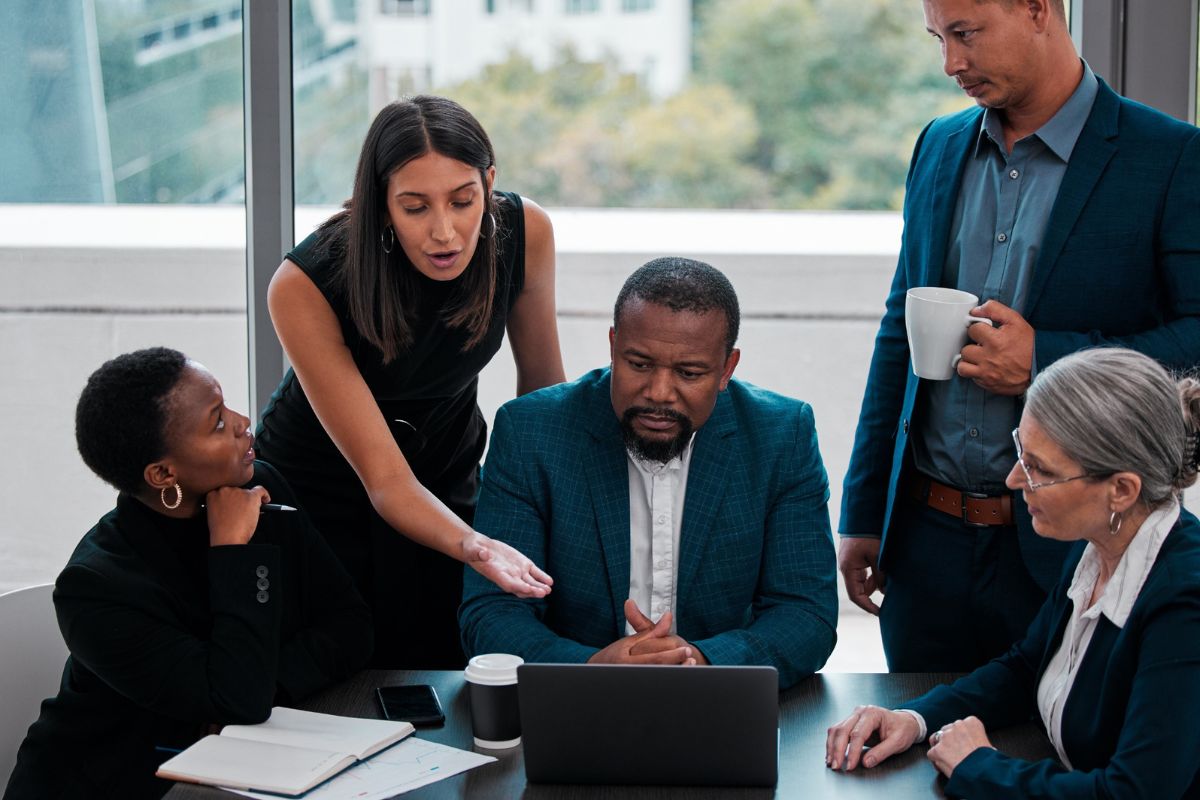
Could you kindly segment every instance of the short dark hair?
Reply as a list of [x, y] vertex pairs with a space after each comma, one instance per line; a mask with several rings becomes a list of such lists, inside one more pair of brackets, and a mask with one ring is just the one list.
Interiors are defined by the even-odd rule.
[[[1047, 3], [1059, 18], [1065, 20], [1066, 18], [1066, 10], [1064, 0], [1047, 0]], [[1020, 2], [1020, 0], [998, 0], [1004, 5], [1010, 8]], [[976, 0], [976, 3], [993, 2], [997, 0]]]
[[122, 492], [134, 493], [144, 486], [143, 473], [146, 466], [163, 457], [167, 450], [166, 433], [169, 395], [179, 382], [187, 363], [185, 355], [170, 348], [154, 347], [121, 355], [105, 363], [90, 376], [81, 394], [76, 408], [75, 431], [78, 450], [85, 463], [98, 476]]
[[627, 279], [619, 293], [614, 308], [614, 328], [619, 327], [622, 310], [631, 297], [668, 307], [674, 312], [687, 311], [701, 314], [716, 309], [723, 313], [727, 322], [726, 337], [727, 355], [733, 351], [739, 331], [740, 315], [738, 300], [732, 285], [725, 275], [707, 263], [682, 257], [663, 257], [652, 260], [638, 269]]
[[486, 334], [492, 319], [497, 277], [498, 239], [505, 233], [495, 229], [501, 217], [494, 192], [487, 192], [487, 170], [496, 164], [493, 147], [483, 127], [472, 114], [456, 102], [443, 97], [419, 95], [386, 105], [372, 122], [360, 152], [351, 200], [319, 228], [319, 244], [326, 254], [341, 261], [334, 284], [347, 300], [348, 312], [359, 335], [380, 350], [385, 364], [411, 348], [420, 282], [402, 247], [393, 245], [387, 253], [382, 247], [388, 225], [387, 186], [392, 173], [414, 159], [433, 151], [478, 169], [484, 197], [481, 236], [451, 306], [446, 312], [446, 324], [469, 330], [465, 350], [476, 346]]

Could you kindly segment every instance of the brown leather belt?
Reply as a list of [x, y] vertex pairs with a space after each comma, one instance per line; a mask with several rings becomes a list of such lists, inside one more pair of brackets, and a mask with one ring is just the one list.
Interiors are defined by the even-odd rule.
[[959, 518], [966, 524], [974, 526], [1005, 526], [1013, 524], [1012, 497], [1009, 493], [994, 496], [965, 492], [943, 484], [920, 473], [914, 473], [908, 480], [907, 494], [915, 501], [952, 516]]

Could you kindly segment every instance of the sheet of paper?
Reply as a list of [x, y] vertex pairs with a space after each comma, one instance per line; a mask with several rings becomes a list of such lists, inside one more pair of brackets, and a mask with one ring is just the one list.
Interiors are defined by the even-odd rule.
[[[304, 795], [304, 800], [384, 800], [496, 760], [496, 758], [411, 737], [359, 764]], [[279, 800], [279, 796], [239, 790], [237, 794], [261, 800]]]

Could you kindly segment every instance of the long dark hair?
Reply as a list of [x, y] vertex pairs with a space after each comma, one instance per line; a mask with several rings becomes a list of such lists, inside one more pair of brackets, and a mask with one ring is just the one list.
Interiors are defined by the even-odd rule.
[[420, 95], [389, 104], [379, 112], [367, 133], [358, 162], [352, 196], [343, 210], [322, 224], [318, 232], [320, 248], [342, 257], [333, 286], [346, 298], [350, 319], [361, 336], [381, 351], [384, 364], [393, 360], [413, 345], [414, 303], [420, 292], [418, 274], [397, 241], [388, 254], [382, 247], [388, 220], [386, 190], [391, 174], [408, 162], [432, 151], [478, 169], [485, 198], [480, 237], [473, 258], [464, 272], [457, 291], [444, 312], [447, 326], [466, 328], [470, 334], [464, 349], [471, 349], [485, 337], [493, 312], [497, 270], [497, 201], [488, 189], [487, 170], [495, 164], [494, 150], [488, 136], [474, 116], [454, 101], [441, 97]]

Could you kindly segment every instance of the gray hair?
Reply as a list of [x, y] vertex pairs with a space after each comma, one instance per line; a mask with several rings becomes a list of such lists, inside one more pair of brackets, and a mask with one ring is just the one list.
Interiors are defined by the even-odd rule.
[[1127, 471], [1138, 475], [1142, 480], [1141, 498], [1151, 509], [1163, 504], [1197, 481], [1197, 437], [1200, 430], [1200, 382], [1193, 378], [1174, 379], [1157, 361], [1143, 354], [1123, 348], [1097, 348], [1077, 352], [1060, 359], [1039, 373], [1026, 394], [1025, 409], [1060, 448], [1089, 474], [1106, 475]]

